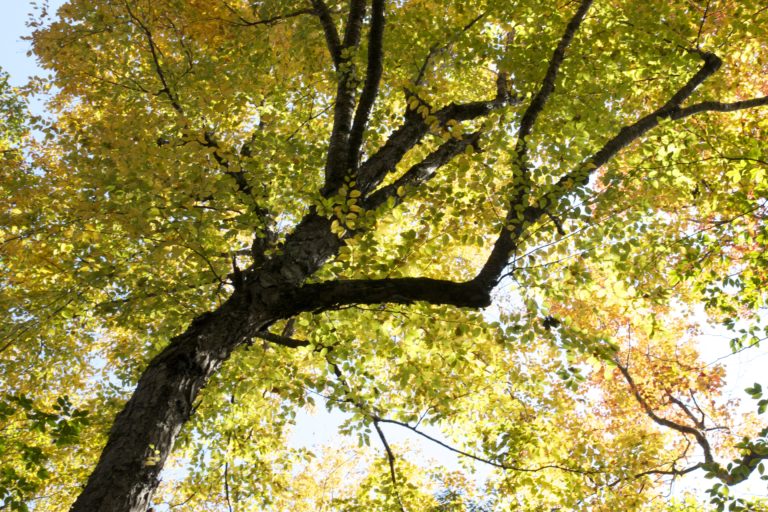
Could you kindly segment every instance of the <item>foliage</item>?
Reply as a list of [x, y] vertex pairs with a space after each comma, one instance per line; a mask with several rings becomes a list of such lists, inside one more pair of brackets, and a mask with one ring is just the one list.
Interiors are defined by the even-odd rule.
[[[768, 12], [758, 0], [565, 2], [555, 8], [529, 0], [433, 1], [68, 0], [52, 20], [40, 20], [33, 35], [34, 52], [51, 74], [50, 121], [26, 116], [18, 93], [1, 80], [3, 181], [0, 185], [0, 393], [0, 497], [10, 509], [60, 510], [74, 502], [105, 445], [104, 455], [81, 499], [114, 491], [99, 482], [111, 460], [144, 487], [130, 511], [149, 504], [161, 468], [176, 467], [153, 501], [199, 510], [659, 510], [670, 480], [689, 474], [712, 476], [711, 502], [717, 507], [760, 507], [730, 499], [730, 489], [764, 467], [765, 423], [723, 398], [724, 368], [701, 361], [696, 338], [708, 320], [732, 329], [734, 351], [760, 343], [767, 282]], [[358, 448], [336, 447], [319, 455], [285, 447], [298, 408], [312, 408], [319, 394], [325, 407], [346, 414], [342, 432], [358, 439]], [[430, 437], [466, 458], [494, 468], [482, 490], [469, 473], [424, 467], [401, 447], [388, 445], [382, 424]], [[697, 503], [668, 503], [669, 510], [696, 510]], [[369, 445], [379, 443], [383, 454], [372, 458]]]

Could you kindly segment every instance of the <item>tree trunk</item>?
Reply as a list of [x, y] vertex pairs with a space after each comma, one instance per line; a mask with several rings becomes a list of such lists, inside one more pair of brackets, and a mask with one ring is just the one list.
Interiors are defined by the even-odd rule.
[[159, 481], [158, 476], [183, 425], [190, 417], [195, 399], [207, 382], [237, 346], [249, 340], [254, 332], [267, 324], [267, 320], [250, 310], [247, 294], [237, 292], [216, 311], [199, 316], [184, 333], [172, 339], [168, 347], [152, 360], [142, 375], [131, 398], [116, 418], [99, 461], [85, 488], [72, 507], [71, 512], [146, 512]]
[[294, 232], [287, 237], [280, 256], [269, 261], [260, 269], [246, 269], [233, 295], [218, 308], [195, 319], [184, 333], [173, 338], [165, 349], [151, 361], [139, 380], [136, 390], [116, 418], [101, 456], [83, 491], [69, 512], [145, 512], [159, 481], [158, 477], [181, 429], [192, 413], [194, 401], [208, 381], [238, 346], [251, 341], [254, 336], [277, 320], [291, 316], [299, 311], [293, 293], [307, 276], [315, 272], [340, 247], [340, 241], [330, 230], [331, 220], [309, 213], [299, 224]]

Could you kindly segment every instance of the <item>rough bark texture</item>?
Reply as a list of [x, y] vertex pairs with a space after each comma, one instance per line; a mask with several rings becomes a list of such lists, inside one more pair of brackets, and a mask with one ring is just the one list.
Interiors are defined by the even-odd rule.
[[273, 259], [260, 269], [252, 268], [244, 272], [242, 284], [225, 303], [215, 310], [197, 317], [184, 333], [172, 339], [167, 348], [152, 360], [141, 377], [135, 391], [123, 410], [116, 418], [99, 461], [85, 488], [71, 509], [72, 512], [145, 512], [158, 482], [158, 476], [184, 423], [189, 419], [197, 396], [210, 378], [228, 358], [234, 349], [250, 340], [274, 321], [293, 315], [300, 308], [286, 300], [303, 280], [317, 270], [340, 247], [340, 240], [330, 232], [330, 221], [310, 213], [301, 221], [292, 235], [286, 240], [281, 257]]
[[264, 324], [265, 320], [249, 311], [243, 293], [236, 293], [216, 311], [201, 316], [182, 334], [173, 339], [167, 348], [153, 359], [141, 377], [135, 391], [123, 410], [116, 418], [98, 464], [71, 510], [85, 512], [146, 511], [158, 482], [158, 476], [182, 426], [190, 417], [195, 399], [208, 380], [229, 356], [234, 348], [249, 339], [248, 333]]

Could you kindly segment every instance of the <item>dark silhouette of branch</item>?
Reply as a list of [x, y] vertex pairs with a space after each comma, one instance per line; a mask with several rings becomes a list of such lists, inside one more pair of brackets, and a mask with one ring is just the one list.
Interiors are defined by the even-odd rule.
[[233, 512], [232, 505], [230, 500], [229, 483], [229, 473], [228, 475], [229, 466], [228, 462], [225, 462], [224, 473], [224, 483], [225, 497], [229, 512]]
[[333, 124], [327, 152], [325, 170], [325, 182], [320, 194], [327, 197], [333, 195], [343, 183], [343, 179], [347, 174], [350, 166], [349, 155], [349, 141], [355, 109], [355, 95], [357, 84], [357, 73], [353, 57], [353, 53], [359, 45], [365, 11], [365, 0], [352, 0], [345, 30], [343, 41], [339, 49], [339, 62], [337, 66], [338, 81], [335, 99]]
[[426, 278], [394, 278], [375, 280], [341, 280], [307, 284], [298, 289], [291, 302], [298, 311], [318, 311], [338, 308], [347, 305], [391, 303], [410, 304], [420, 301], [436, 304], [452, 305], [458, 307], [483, 308], [490, 305], [490, 288], [483, 288], [473, 281], [459, 283], [451, 281]]
[[299, 340], [286, 336], [278, 335], [265, 331], [260, 331], [255, 334], [255, 336], [269, 342], [282, 346], [290, 348], [296, 348], [310, 346], [313, 344], [305, 340]]
[[714, 460], [712, 454], [711, 446], [705, 436], [696, 428], [676, 422], [660, 416], [651, 408], [640, 392], [626, 366], [625, 367], [617, 357], [614, 361], [630, 388], [634, 397], [649, 417], [657, 424], [671, 429], [684, 434], [692, 435], [696, 440], [703, 451], [706, 464], [712, 464]]
[[548, 67], [539, 89], [521, 118], [515, 149], [520, 180], [511, 198], [505, 224], [490, 254], [477, 279], [491, 288], [497, 284], [511, 256], [517, 248], [517, 242], [527, 226], [539, 219], [544, 212], [538, 208], [532, 208], [527, 205], [532, 186], [527, 169], [527, 154], [528, 148], [526, 139], [532, 130], [547, 101], [555, 90], [555, 83], [566, 52], [592, 4], [592, 0], [583, 0], [569, 22], [549, 62]]
[[155, 43], [152, 33], [146, 25], [133, 11], [127, 1], [124, 4], [130, 18], [141, 30], [144, 34], [148, 44], [153, 63], [153, 67], [163, 87], [156, 93], [157, 95], [164, 94], [168, 99], [171, 105], [176, 112], [183, 115], [184, 111], [178, 99], [171, 89], [170, 84], [162, 67], [160, 61], [160, 52]]
[[228, 11], [234, 15], [239, 21], [237, 22], [220, 18], [214, 18], [228, 23], [232, 25], [248, 27], [261, 25], [270, 26], [286, 20], [294, 18], [303, 15], [316, 15], [317, 11], [314, 7], [310, 8], [298, 9], [287, 13], [279, 14], [266, 18], [251, 20], [244, 18], [236, 8], [232, 6], [227, 2], [222, 0], [222, 3]]
[[[360, 166], [357, 177], [358, 187], [365, 195], [373, 191], [396, 166], [407, 152], [418, 144], [429, 131], [429, 126], [420, 115], [413, 111], [408, 111], [405, 117], [405, 122], [391, 134], [383, 146], [370, 157]], [[435, 111], [433, 115], [439, 124], [443, 126], [450, 120], [461, 122], [481, 118], [513, 102], [515, 99], [503, 93], [490, 100], [472, 102], [461, 104], [452, 103]]]
[[524, 472], [537, 472], [549, 469], [554, 469], [572, 473], [585, 474], [600, 474], [605, 472], [598, 470], [587, 470], [579, 468], [573, 468], [557, 464], [547, 464], [531, 468], [514, 466], [494, 461], [456, 448], [406, 423], [396, 420], [377, 417], [376, 420], [380, 423], [384, 423], [396, 425], [405, 428], [430, 441], [452, 452], [495, 467], [505, 470]]
[[667, 393], [669, 400], [680, 408], [686, 416], [692, 420], [697, 429], [704, 429], [703, 419], [701, 420], [697, 418], [686, 404], [679, 399], [674, 396], [671, 393]]
[[371, 23], [369, 35], [366, 77], [358, 104], [350, 134], [349, 147], [349, 163], [354, 170], [357, 166], [364, 134], [374, 103], [378, 94], [379, 86], [383, 70], [383, 39], [385, 20], [385, 0], [373, 0], [372, 7]]
[[[515, 252], [520, 237], [528, 226], [537, 221], [546, 213], [553, 210], [555, 203], [565, 196], [575, 187], [585, 185], [594, 171], [609, 161], [622, 149], [655, 127], [664, 119], [681, 119], [706, 110], [697, 104], [683, 110], [678, 105], [687, 99], [701, 83], [717, 71], [721, 64], [721, 60], [713, 54], [701, 52], [705, 65], [690, 79], [661, 107], [630, 125], [623, 128], [598, 151], [575, 170], [562, 176], [552, 188], [532, 204], [528, 199], [530, 185], [524, 180], [513, 197], [506, 219], [506, 224], [496, 241], [489, 257], [477, 278], [484, 283], [497, 283], [508, 263], [509, 257]], [[713, 109], [717, 106], [725, 110], [729, 104], [708, 102], [708, 108]], [[763, 103], [752, 101], [738, 103], [743, 109]], [[534, 122], [536, 116], [529, 116]]]
[[516, 151], [521, 168], [525, 168], [525, 164], [527, 148], [526, 140], [533, 128], [539, 115], [542, 111], [547, 101], [555, 89], [555, 82], [561, 65], [565, 57], [565, 53], [586, 15], [591, 5], [593, 0], [582, 0], [576, 12], [569, 22], [549, 62], [548, 67], [540, 88], [532, 100], [522, 117], [517, 137]]
[[375, 429], [385, 449], [390, 471], [390, 476], [398, 501], [401, 511], [405, 510], [403, 506], [399, 491], [395, 468], [395, 457], [383, 432], [379, 425], [380, 421], [374, 417], [373, 424]]
[[412, 167], [392, 183], [377, 190], [362, 202], [365, 209], [374, 209], [387, 202], [389, 198], [393, 198], [395, 205], [403, 201], [405, 197], [397, 192], [402, 189], [417, 188], [435, 175], [436, 171], [464, 152], [466, 148], [477, 144], [480, 136], [480, 131], [463, 136], [460, 140], [452, 138], [444, 143], [420, 162]]
[[[449, 49], [454, 41], [450, 40], [444, 44], [440, 45], [435, 44], [431, 46], [414, 81], [414, 85], [423, 85], [426, 73], [433, 58], [437, 55]], [[453, 35], [453, 39], [465, 33], [474, 26], [474, 25], [488, 14], [487, 11], [480, 14], [471, 20], [461, 28], [462, 29]]]
[[[544, 194], [532, 206], [522, 203], [528, 192], [524, 191], [516, 194], [506, 218], [506, 222], [481, 270], [473, 280], [461, 283], [423, 278], [412, 278], [365, 281], [334, 281], [302, 287], [314, 298], [300, 310], [326, 309], [351, 304], [373, 304], [383, 302], [409, 304], [418, 301], [462, 307], [487, 307], [490, 303], [490, 294], [502, 276], [521, 236], [529, 226], [553, 209], [553, 205], [574, 187], [586, 184], [591, 174], [606, 163], [622, 149], [655, 127], [665, 118], [676, 120], [708, 111], [726, 112], [759, 106], [768, 105], [768, 96], [732, 103], [704, 102], [680, 109], [679, 104], [687, 99], [700, 84], [719, 69], [721, 61], [715, 54], [701, 53], [705, 65], [678, 90], [663, 106], [621, 130], [579, 168], [563, 176], [552, 189]], [[442, 117], [450, 114], [479, 115], [490, 112], [496, 103], [481, 102], [469, 104], [448, 106], [438, 112]], [[379, 162], [388, 151], [397, 162], [407, 150], [394, 144], [388, 149], [389, 142], [407, 134], [406, 124], [393, 134], [387, 144], [367, 162]], [[373, 179], [383, 179], [389, 166], [381, 165], [377, 168], [370, 164], [378, 172]], [[414, 139], [406, 139], [406, 144]], [[495, 102], [505, 100], [496, 98]]]
[[563, 195], [575, 185], [582, 185], [586, 183], [590, 175], [609, 161], [621, 150], [657, 126], [665, 119], [678, 120], [707, 111], [719, 111], [724, 112], [764, 105], [768, 105], [768, 97], [733, 103], [707, 102], [695, 104], [685, 108], [680, 107], [681, 103], [690, 97], [698, 86], [715, 73], [722, 66], [722, 61], [716, 55], [709, 53], [702, 53], [704, 64], [694, 76], [690, 79], [662, 106], [653, 112], [639, 119], [634, 123], [621, 129], [618, 134], [605, 143], [602, 148], [585, 161], [581, 167], [562, 177], [553, 187], [555, 195], [551, 192], [539, 202], [548, 207], [554, 199], [556, 194]]
[[[657, 472], [661, 474], [681, 475], [700, 468], [708, 471], [713, 476], [728, 485], [734, 485], [746, 480], [760, 461], [768, 459], [768, 452], [761, 443], [754, 443], [746, 441], [739, 446], [743, 453], [733, 466], [729, 464], [727, 469], [714, 460], [711, 447], [708, 440], [702, 431], [703, 426], [687, 408], [682, 402], [674, 402], [686, 409], [688, 417], [692, 419], [698, 428], [693, 427], [661, 417], [651, 408], [638, 389], [626, 365], [622, 365], [617, 357], [614, 361], [628, 384], [633, 395], [646, 413], [656, 424], [674, 430], [683, 434], [692, 435], [703, 452], [705, 461], [684, 470], [677, 470], [673, 469], [667, 472]], [[765, 435], [766, 428], [761, 435]]]
[[327, 46], [333, 62], [336, 69], [339, 70], [341, 63], [341, 42], [329, 9], [326, 3], [322, 0], [312, 0], [314, 11], [320, 21], [325, 37]]

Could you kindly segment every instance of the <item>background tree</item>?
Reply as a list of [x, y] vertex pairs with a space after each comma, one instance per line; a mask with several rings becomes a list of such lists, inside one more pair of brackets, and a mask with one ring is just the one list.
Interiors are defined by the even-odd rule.
[[[174, 444], [187, 476], [162, 499], [196, 508], [226, 506], [243, 510], [316, 498], [291, 483], [297, 455], [281, 447], [296, 410], [321, 392], [329, 407], [351, 414], [344, 431], [380, 441], [387, 457], [365, 473], [349, 507], [409, 509], [425, 499], [438, 510], [458, 506], [467, 481], [439, 473], [432, 488], [386, 440], [382, 424], [420, 432], [423, 425], [438, 425], [450, 438], [444, 447], [497, 468], [487, 487], [496, 507], [538, 510], [555, 507], [596, 510], [656, 508], [664, 480], [702, 469], [721, 483], [711, 493], [720, 507], [730, 503], [725, 490], [763, 467], [766, 432], [753, 417], [739, 418], [719, 398], [723, 369], [701, 363], [694, 348], [697, 304], [727, 326], [751, 322], [733, 348], [759, 340], [759, 311], [764, 302], [766, 162], [766, 10], [761, 2], [571, 1], [553, 7], [527, 1], [367, 1], [71, 0], [33, 33], [35, 54], [53, 74], [52, 121], [30, 120], [39, 138], [13, 139], [18, 155], [2, 187], [2, 367], [8, 398], [29, 404], [0, 415], [6, 434], [65, 399], [64, 422], [74, 423], [69, 441], [47, 452], [38, 486], [47, 485], [34, 510], [78, 510], [146, 511]], [[40, 435], [55, 435], [55, 427], [45, 424]]]

